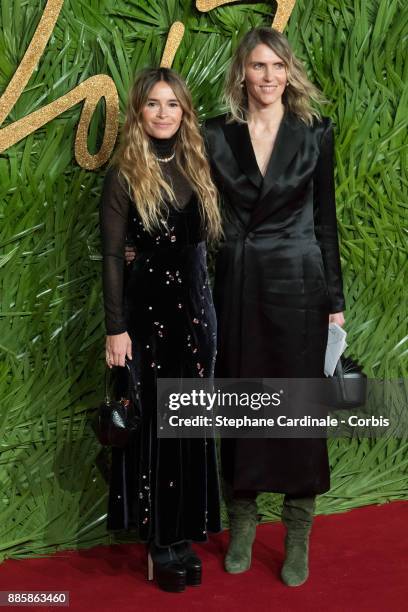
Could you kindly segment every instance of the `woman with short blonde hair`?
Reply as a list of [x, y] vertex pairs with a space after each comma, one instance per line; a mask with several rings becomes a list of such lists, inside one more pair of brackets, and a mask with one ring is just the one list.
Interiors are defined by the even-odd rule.
[[321, 115], [315, 106], [326, 102], [325, 98], [320, 91], [309, 79], [302, 63], [294, 54], [286, 37], [275, 29], [258, 28], [252, 30], [244, 37], [235, 51], [228, 72], [224, 92], [225, 100], [230, 110], [230, 119], [240, 122], [246, 122], [248, 113], [248, 94], [245, 84], [245, 68], [249, 56], [258, 45], [266, 45], [280, 58], [285, 67], [287, 83], [282, 95], [282, 102], [287, 110], [292, 113], [307, 125], [312, 125], [314, 118], [320, 119]]
[[[214, 295], [218, 324], [217, 378], [297, 379], [323, 378], [329, 322], [344, 325], [344, 299], [337, 233], [334, 180], [334, 150], [332, 121], [322, 116], [315, 105], [325, 99], [307, 77], [305, 69], [295, 56], [285, 36], [270, 28], [256, 28], [245, 35], [234, 52], [224, 91], [230, 113], [206, 122], [205, 132], [214, 178], [222, 198], [224, 239], [217, 255]], [[282, 519], [287, 529], [282, 580], [289, 586], [301, 585], [308, 577], [308, 548], [316, 495], [329, 491], [330, 479], [326, 439], [308, 439], [300, 438], [226, 439], [221, 440], [221, 459], [230, 524], [230, 543], [225, 562], [225, 569], [232, 574], [249, 570], [257, 520], [256, 494], [267, 491], [285, 494]]]

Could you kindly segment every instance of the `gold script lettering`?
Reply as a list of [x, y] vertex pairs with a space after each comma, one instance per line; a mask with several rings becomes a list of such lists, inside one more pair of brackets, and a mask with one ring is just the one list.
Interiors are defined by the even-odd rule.
[[161, 66], [169, 68], [171, 67], [176, 53], [179, 47], [184, 35], [185, 27], [182, 22], [176, 22], [171, 25], [163, 54], [161, 62]]
[[[170, 29], [164, 53], [162, 57], [161, 66], [166, 67], [171, 67], [175, 55], [182, 41], [184, 34], [184, 25], [180, 22], [175, 22]], [[277, 0], [277, 9], [271, 26], [281, 32], [283, 31], [294, 8], [296, 0]], [[201, 12], [208, 12], [218, 7], [228, 4], [238, 3], [238, 0], [196, 0], [196, 8]], [[245, 0], [239, 3], [245, 3]]]
[[[272, 27], [282, 32], [286, 25], [295, 5], [296, 0], [277, 0], [277, 10], [272, 25]], [[239, 0], [197, 0], [196, 5], [197, 9], [202, 12], [207, 12], [213, 10], [213, 9], [227, 4], [238, 3]], [[243, 0], [240, 4], [245, 3], [245, 0]], [[253, 3], [258, 0], [252, 0]]]
[[[109, 159], [117, 138], [119, 117], [119, 103], [117, 89], [111, 77], [101, 74], [89, 78], [60, 98], [25, 117], [7, 126], [0, 129], [0, 153], [4, 151], [78, 103], [84, 101], [75, 139], [75, 157], [78, 164], [84, 168], [92, 170], [100, 167]], [[22, 60], [10, 82], [0, 99], [0, 127], [7, 117], [22, 93], [43, 53], [51, 35], [65, 0], [48, 0], [32, 40]], [[105, 126], [102, 144], [97, 154], [90, 154], [87, 145], [87, 136], [90, 123], [98, 103], [103, 97], [105, 101]], [[176, 53], [183, 38], [185, 29], [184, 24], [176, 21], [170, 29], [161, 63], [162, 66], [171, 67]], [[283, 30], [293, 10], [296, 0], [277, 0], [277, 9], [272, 26], [280, 31]], [[237, 0], [196, 0], [196, 7], [201, 12], [207, 12], [223, 5], [237, 3]]]
[[[96, 169], [105, 163], [109, 158], [115, 144], [118, 130], [119, 102], [116, 86], [111, 78], [107, 75], [97, 75], [87, 79], [64, 96], [23, 118], [5, 127], [0, 129], [0, 153], [52, 120], [79, 102], [84, 101], [75, 141], [75, 157], [79, 165], [87, 169]], [[0, 99], [0, 125], [1, 125], [22, 93], [45, 49], [61, 10], [64, 0], [48, 0], [44, 12], [29, 46], [17, 70]], [[105, 126], [102, 144], [98, 152], [93, 155], [89, 153], [87, 145], [87, 137], [89, 125], [96, 107], [101, 98], [105, 98]]]

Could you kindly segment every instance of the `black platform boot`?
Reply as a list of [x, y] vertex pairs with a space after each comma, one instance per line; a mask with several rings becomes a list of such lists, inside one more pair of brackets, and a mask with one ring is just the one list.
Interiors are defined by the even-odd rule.
[[187, 541], [174, 545], [174, 549], [180, 561], [186, 569], [186, 584], [190, 586], [197, 586], [201, 584], [202, 578], [202, 564], [201, 560], [192, 548], [191, 541]]
[[163, 590], [169, 592], [181, 592], [185, 590], [186, 584], [186, 570], [184, 566], [180, 561], [174, 550], [174, 546], [160, 547], [151, 542], [148, 551], [148, 579], [151, 580], [155, 579], [159, 587]]

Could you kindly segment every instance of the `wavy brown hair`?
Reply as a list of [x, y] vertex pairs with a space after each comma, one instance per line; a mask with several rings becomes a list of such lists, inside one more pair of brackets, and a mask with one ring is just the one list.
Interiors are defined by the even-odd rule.
[[170, 86], [182, 109], [183, 115], [175, 147], [177, 165], [179, 169], [189, 181], [198, 198], [201, 216], [209, 239], [218, 239], [221, 235], [221, 218], [218, 206], [218, 194], [211, 178], [209, 165], [195, 110], [193, 106], [191, 95], [183, 79], [173, 70], [167, 68], [143, 69], [138, 75], [130, 92], [126, 113], [126, 118], [122, 129], [120, 145], [113, 158], [113, 162], [127, 181], [136, 208], [147, 231], [152, 232], [162, 226], [166, 226], [168, 207], [165, 201], [166, 196], [176, 206], [175, 196], [171, 187], [164, 178], [160, 165], [157, 160], [142, 122], [142, 111], [148, 99], [150, 91], [157, 82], [164, 81]]
[[245, 84], [245, 68], [249, 55], [258, 45], [263, 44], [267, 46], [276, 53], [285, 65], [288, 82], [282, 97], [283, 105], [292, 112], [307, 125], [311, 125], [314, 117], [320, 119], [321, 115], [312, 105], [328, 102], [318, 88], [310, 82], [303, 64], [295, 56], [286, 37], [273, 28], [259, 27], [251, 30], [243, 37], [235, 51], [232, 60], [227, 76], [224, 94], [224, 98], [230, 109], [230, 119], [243, 123], [247, 122], [248, 100]]

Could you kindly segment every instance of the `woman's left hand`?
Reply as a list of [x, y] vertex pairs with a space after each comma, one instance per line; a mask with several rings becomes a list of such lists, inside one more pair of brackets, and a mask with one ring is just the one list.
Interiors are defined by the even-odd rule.
[[134, 246], [126, 245], [125, 248], [125, 260], [127, 265], [129, 265], [136, 257], [136, 250]]
[[345, 323], [345, 319], [342, 311], [341, 312], [335, 313], [329, 315], [329, 323], [335, 323], [339, 325], [341, 327], [343, 327]]

